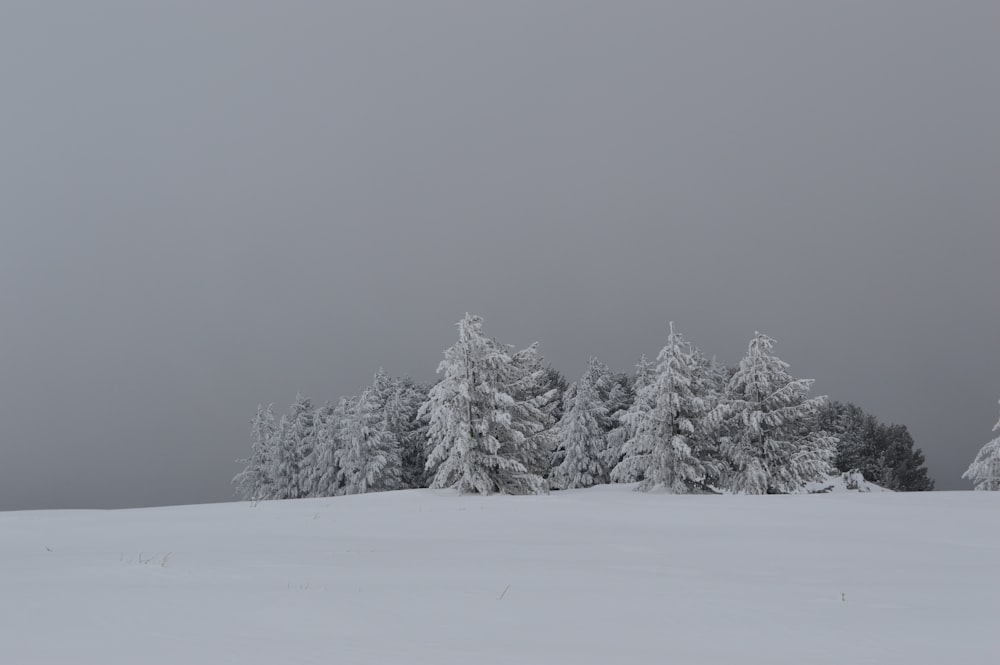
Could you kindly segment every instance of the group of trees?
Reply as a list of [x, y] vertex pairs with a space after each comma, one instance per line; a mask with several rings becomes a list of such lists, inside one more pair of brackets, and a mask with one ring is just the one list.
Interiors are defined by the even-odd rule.
[[889, 425], [882, 423], [856, 405], [831, 401], [821, 408], [817, 416], [817, 428], [831, 433], [838, 438], [837, 453], [833, 463], [837, 469], [861, 472], [865, 479], [887, 489], [898, 491], [928, 491], [934, 489], [934, 482], [928, 475], [922, 450], [914, 447], [914, 441], [905, 426], [896, 424]]
[[238, 496], [253, 500], [299, 498], [360, 493], [425, 486], [426, 428], [416, 415], [427, 394], [427, 389], [407, 378], [391, 378], [379, 369], [372, 383], [357, 396], [341, 399], [336, 405], [326, 404], [316, 409], [309, 398], [298, 395], [287, 413], [276, 423], [272, 407], [259, 407], [251, 425], [252, 445], [250, 457], [242, 461], [246, 466], [233, 480]]
[[672, 493], [727, 491], [753, 494], [798, 492], [809, 482], [823, 480], [836, 469], [862, 472], [866, 478], [894, 489], [931, 489], [933, 485], [905, 427], [883, 425], [857, 407], [809, 396], [812, 381], [792, 377], [787, 364], [773, 354], [774, 340], [757, 332], [737, 367], [727, 367], [708, 359], [671, 326], [655, 363], [642, 358], [631, 376], [613, 371], [593, 357], [580, 380], [570, 385], [554, 369], [545, 367], [535, 344], [520, 351], [485, 335], [482, 318], [467, 314], [458, 324], [458, 341], [446, 351], [438, 369], [439, 381], [428, 387], [407, 378], [392, 378], [380, 370], [362, 394], [317, 408], [301, 394], [277, 423], [272, 409], [260, 407], [252, 423], [252, 452], [234, 481], [239, 495], [250, 500], [328, 496], [417, 487], [454, 488], [462, 492], [527, 494], [613, 482], [638, 483], [641, 490], [661, 487]]

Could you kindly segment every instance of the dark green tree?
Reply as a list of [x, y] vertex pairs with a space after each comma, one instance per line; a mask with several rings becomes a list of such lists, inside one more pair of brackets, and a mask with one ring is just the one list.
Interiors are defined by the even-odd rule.
[[850, 403], [830, 402], [821, 409], [816, 418], [816, 428], [832, 432], [839, 440], [834, 464], [841, 472], [860, 471], [870, 482], [895, 491], [928, 491], [934, 488], [933, 480], [928, 476], [923, 452], [915, 446], [912, 437], [904, 425], [886, 425], [856, 405]]

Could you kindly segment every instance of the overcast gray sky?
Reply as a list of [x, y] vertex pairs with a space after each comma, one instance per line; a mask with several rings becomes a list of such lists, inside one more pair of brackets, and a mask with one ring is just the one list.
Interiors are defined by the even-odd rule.
[[958, 476], [992, 434], [1000, 388], [1000, 2], [774, 2], [472, 2], [24, 1], [0, 3], [0, 508], [107, 507], [227, 500], [258, 401], [285, 408], [298, 390], [319, 401], [357, 392], [379, 367], [429, 380], [464, 311], [482, 314], [489, 333], [518, 346], [538, 340], [545, 358], [574, 380], [592, 353], [621, 370], [661, 348], [670, 319], [706, 352], [736, 363], [755, 329], [772, 335], [796, 376], [816, 378], [815, 390], [909, 426], [941, 489], [969, 488]]

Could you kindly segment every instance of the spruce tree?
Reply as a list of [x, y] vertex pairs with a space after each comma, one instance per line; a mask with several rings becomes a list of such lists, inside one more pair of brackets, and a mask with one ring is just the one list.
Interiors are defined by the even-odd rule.
[[342, 406], [333, 407], [328, 403], [316, 412], [316, 429], [315, 447], [312, 457], [312, 463], [308, 466], [310, 491], [309, 496], [320, 497], [328, 497], [337, 495], [339, 467], [336, 458], [336, 453], [339, 448], [337, 436], [337, 428], [343, 415]]
[[842, 472], [858, 472], [867, 480], [892, 491], [928, 491], [934, 489], [934, 481], [929, 477], [922, 451], [915, 447], [912, 437], [904, 425], [885, 425], [856, 405], [829, 402], [820, 409], [811, 425], [813, 430], [826, 431], [837, 437], [838, 441], [834, 466]]
[[310, 399], [298, 394], [288, 413], [280, 421], [272, 466], [274, 486], [273, 498], [282, 499], [292, 499], [310, 495], [308, 463], [315, 447], [315, 425], [312, 404]]
[[543, 365], [543, 360], [538, 351], [538, 343], [533, 343], [529, 347], [515, 352], [511, 346], [505, 346], [511, 362], [503, 366], [500, 375], [500, 384], [505, 392], [513, 398], [513, 404], [509, 405], [510, 420], [517, 425], [506, 434], [500, 430], [499, 434], [515, 442], [514, 451], [530, 473], [543, 477], [551, 470], [555, 443], [554, 431], [557, 420], [556, 415], [561, 407], [562, 400], [560, 388], [552, 383], [550, 370]]
[[383, 426], [399, 444], [401, 461], [401, 480], [404, 487], [417, 488], [426, 486], [426, 423], [418, 417], [420, 407], [427, 397], [427, 388], [416, 384], [410, 377], [390, 377], [381, 368], [376, 374], [372, 386], [375, 399], [384, 419]]
[[562, 462], [551, 471], [550, 482], [554, 487], [565, 489], [580, 488], [608, 482], [609, 469], [606, 464], [606, 434], [602, 425], [607, 416], [606, 407], [598, 392], [597, 385], [601, 379], [602, 368], [596, 358], [591, 358], [587, 370], [576, 386], [575, 393], [556, 429], [557, 448]]
[[533, 467], [545, 453], [544, 444], [549, 416], [541, 401], [552, 398], [548, 393], [538, 395], [538, 379], [529, 371], [532, 364], [522, 357], [517, 363], [509, 349], [484, 336], [481, 317], [467, 314], [458, 324], [459, 341], [446, 351], [438, 369], [443, 379], [431, 389], [419, 413], [428, 420], [428, 470], [434, 474], [431, 486], [437, 488], [454, 488], [461, 492], [523, 494], [545, 492], [544, 481]]
[[924, 455], [920, 449], [915, 447], [913, 439], [905, 425], [881, 426], [881, 435], [882, 450], [879, 458], [880, 470], [875, 482], [883, 487], [897, 491], [933, 491], [934, 484], [927, 474]]
[[[986, 491], [1000, 491], [1000, 435], [998, 437], [987, 443], [979, 452], [962, 477], [973, 482], [975, 490]], [[993, 432], [1000, 431], [1000, 419], [993, 428]]]
[[623, 466], [619, 463], [624, 459], [626, 444], [635, 438], [641, 427], [644, 427], [656, 403], [655, 391], [656, 387], [656, 366], [643, 355], [637, 364], [635, 376], [632, 386], [632, 403], [623, 411], [619, 411], [617, 417], [617, 426], [608, 434], [609, 456], [613, 458], [614, 466], [612, 467], [611, 478], [614, 482], [625, 483], [640, 481], [642, 477], [637, 468], [630, 466]]
[[837, 439], [825, 432], [817, 432], [807, 426], [824, 402], [824, 397], [808, 398], [812, 380], [794, 379], [788, 372], [788, 364], [771, 354], [774, 341], [765, 335], [756, 332], [746, 355], [728, 384], [724, 400], [709, 413], [708, 422], [719, 434], [720, 450], [728, 465], [724, 481], [729, 490], [739, 493], [757, 494], [795, 492], [809, 482], [822, 479], [832, 471], [831, 463]]
[[297, 481], [299, 470], [297, 459], [297, 448], [293, 424], [288, 414], [283, 414], [280, 419], [276, 436], [276, 444], [273, 451], [271, 474], [272, 481], [270, 499], [285, 499], [298, 498]]
[[618, 426], [620, 416], [632, 405], [634, 398], [631, 381], [626, 374], [620, 373], [613, 376], [606, 394], [601, 393], [608, 414], [604, 426], [606, 432], [610, 432]]
[[643, 478], [638, 489], [645, 490], [661, 485], [672, 493], [686, 493], [703, 485], [706, 473], [705, 466], [696, 454], [703, 429], [701, 421], [708, 407], [704, 398], [695, 392], [698, 361], [694, 351], [679, 333], [675, 332], [671, 321], [667, 343], [659, 354], [655, 382], [652, 389], [655, 406], [638, 422], [635, 435], [623, 446], [623, 458], [613, 474], [620, 478]]
[[341, 441], [335, 456], [339, 468], [338, 483], [338, 492], [342, 494], [354, 494], [401, 489], [401, 463], [399, 443], [386, 426], [383, 408], [379, 401], [376, 386], [364, 389], [356, 400], [349, 401], [340, 427]]
[[427, 457], [427, 423], [418, 416], [420, 407], [427, 398], [428, 387], [415, 383], [407, 377], [398, 381], [396, 388], [387, 404], [386, 418], [389, 429], [395, 435], [401, 446], [401, 478], [404, 487], [415, 488], [427, 487], [429, 480], [425, 469]]
[[541, 386], [543, 393], [551, 390], [555, 391], [552, 404], [551, 416], [554, 422], [558, 422], [565, 411], [564, 406], [564, 397], [566, 392], [569, 388], [569, 384], [564, 376], [555, 368], [550, 366], [545, 368]]
[[842, 472], [860, 472], [866, 480], [881, 484], [876, 477], [880, 475], [880, 444], [882, 425], [875, 417], [854, 404], [844, 404], [834, 401], [825, 404], [817, 413], [813, 428], [828, 431], [838, 437], [837, 452], [832, 464]]
[[251, 456], [244, 460], [239, 460], [247, 465], [232, 481], [236, 488], [236, 495], [245, 500], [255, 501], [271, 498], [272, 486], [271, 470], [277, 431], [272, 404], [265, 409], [262, 405], [258, 405], [257, 412], [252, 421], [251, 430]]
[[[568, 385], [561, 394], [559, 412], [563, 415], [556, 421], [556, 425], [553, 429], [553, 436], [554, 446], [551, 457], [551, 469], [553, 470], [561, 465], [565, 459], [565, 451], [559, 442], [559, 430], [560, 424], [565, 416], [571, 409], [577, 393], [577, 383], [575, 382]], [[552, 472], [550, 469], [549, 476], [550, 482]], [[558, 488], [558, 484], [553, 486]]]
[[695, 435], [692, 439], [694, 455], [700, 460], [704, 470], [704, 479], [697, 484], [699, 489], [708, 491], [720, 485], [726, 469], [727, 464], [721, 453], [708, 419], [708, 414], [723, 401], [728, 380], [735, 371], [730, 372], [728, 368], [713, 359], [709, 359], [697, 348], [692, 346], [692, 391], [702, 399], [704, 409]]

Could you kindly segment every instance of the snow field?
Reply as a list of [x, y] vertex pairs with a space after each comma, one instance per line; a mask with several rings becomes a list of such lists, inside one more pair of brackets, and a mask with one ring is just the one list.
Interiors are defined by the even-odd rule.
[[1000, 603], [1000, 493], [842, 493], [778, 496], [724, 496], [644, 494], [619, 485], [536, 496], [460, 496], [451, 491], [414, 490], [319, 499], [109, 511], [0, 512], [0, 663], [18, 665], [46, 663], [109, 664], [570, 663], [662, 662], [687, 664], [984, 663], [1000, 658], [995, 630]]

